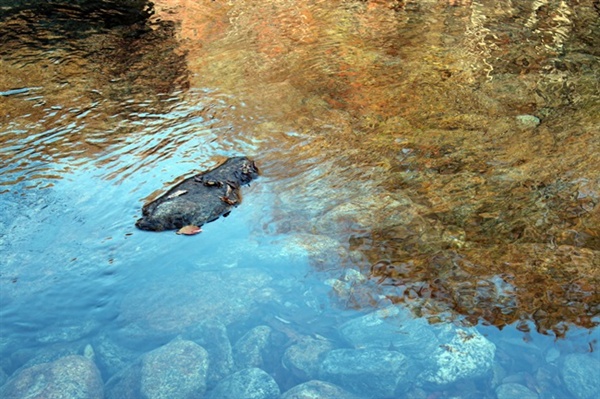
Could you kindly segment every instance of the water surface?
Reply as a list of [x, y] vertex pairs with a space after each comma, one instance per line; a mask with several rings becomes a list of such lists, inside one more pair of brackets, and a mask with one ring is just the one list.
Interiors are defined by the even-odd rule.
[[[463, 382], [442, 390], [412, 391], [413, 396], [495, 397], [495, 388], [503, 381], [521, 383], [543, 398], [574, 397], [559, 377], [563, 356], [581, 352], [597, 359], [599, 295], [600, 149], [599, 67], [600, 19], [594, 2], [384, 1], [161, 1], [137, 11], [83, 13], [77, 8], [8, 8], [1, 17], [0, 100], [0, 181], [2, 266], [0, 270], [2, 370], [9, 375], [25, 365], [91, 343], [97, 352], [108, 336], [138, 354], [156, 348], [209, 315], [226, 323], [232, 341], [253, 325], [267, 324], [283, 335], [280, 352], [299, 336], [320, 336], [336, 342], [338, 325], [359, 314], [401, 303], [433, 323], [459, 322], [474, 326], [496, 345], [497, 372], [492, 380]], [[142, 205], [178, 181], [240, 153], [255, 158], [264, 175], [244, 191], [244, 202], [231, 215], [203, 227], [204, 232], [195, 237], [140, 232], [134, 226]], [[118, 364], [100, 364], [105, 381], [120, 368]], [[284, 370], [276, 370], [279, 384], [288, 388], [294, 384]], [[247, 309], [246, 296], [262, 306]], [[236, 303], [221, 302], [223, 291]]]

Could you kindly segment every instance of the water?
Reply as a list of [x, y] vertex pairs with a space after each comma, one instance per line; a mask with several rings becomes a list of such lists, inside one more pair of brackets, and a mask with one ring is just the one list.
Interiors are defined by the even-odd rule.
[[[498, 397], [579, 398], [597, 394], [597, 369], [600, 194], [599, 17], [594, 2], [539, 1], [499, 4], [483, 1], [212, 1], [184, 2], [161, 0], [151, 10], [142, 1], [118, 8], [110, 2], [50, 8], [7, 4], [0, 15], [0, 116], [0, 222], [2, 254], [0, 273], [0, 384], [24, 376], [24, 370], [74, 354], [89, 358], [99, 370], [106, 397], [142, 396], [141, 392], [123, 394], [130, 369], [178, 336], [208, 349], [212, 363], [207, 373], [207, 392], [243, 366], [257, 365], [273, 377], [282, 393], [310, 379], [327, 379], [363, 397]], [[200, 235], [185, 238], [171, 232], [149, 233], [134, 229], [143, 205], [180, 180], [242, 153], [256, 160], [263, 176], [242, 190], [244, 202], [227, 217], [206, 225]], [[327, 367], [348, 365], [325, 357], [331, 349], [372, 348], [405, 357], [420, 372], [390, 388], [391, 377], [377, 379], [365, 372], [355, 379], [376, 382], [364, 393]], [[372, 332], [362, 317], [394, 305], [420, 318]], [[310, 361], [294, 355], [294, 348], [323, 355]], [[159, 381], [173, 377], [166, 370], [145, 381], [151, 385]], [[431, 335], [432, 348], [417, 339]], [[438, 358], [433, 365], [421, 357]]]

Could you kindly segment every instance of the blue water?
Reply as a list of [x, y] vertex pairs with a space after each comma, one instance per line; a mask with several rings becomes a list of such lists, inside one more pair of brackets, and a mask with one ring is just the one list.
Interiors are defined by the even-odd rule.
[[[336, 267], [334, 254], [318, 271], [312, 266], [309, 252], [298, 246], [293, 235], [279, 234], [269, 227], [277, 202], [271, 188], [278, 183], [264, 167], [262, 177], [243, 189], [244, 203], [227, 217], [203, 226], [202, 234], [186, 237], [170, 232], [156, 233], [139, 231], [133, 227], [146, 197], [155, 190], [165, 188], [167, 182], [214, 165], [205, 146], [191, 144], [211, 141], [214, 132], [195, 131], [193, 140], [183, 141], [168, 159], [158, 159], [136, 168], [135, 147], [152, 147], [149, 143], [167, 139], [176, 142], [177, 133], [190, 127], [172, 125], [153, 135], [132, 138], [118, 149], [83, 167], [71, 168], [68, 160], [38, 166], [46, 173], [62, 175], [45, 188], [46, 180], [26, 178], [14, 184], [0, 197], [2, 213], [1, 335], [2, 367], [10, 373], [28, 365], [72, 351], [80, 352], [83, 345], [101, 342], [108, 335], [138, 355], [159, 347], [204, 319], [214, 317], [230, 324], [230, 335], [239, 338], [250, 326], [263, 324], [267, 320], [309, 336], [321, 336], [343, 345], [335, 331], [338, 324], [362, 313], [332, 304], [333, 292], [323, 281], [344, 274]], [[480, 326], [479, 331], [495, 344], [509, 381], [536, 386], [543, 392], [555, 390], [554, 398], [569, 394], [554, 380], [534, 383], [540, 369], [553, 373], [562, 356], [571, 353], [589, 353], [597, 359], [598, 328], [590, 331], [571, 328], [565, 339], [557, 340], [551, 336], [519, 331], [514, 326], [502, 329]], [[205, 275], [213, 284], [217, 275], [230, 279], [233, 289], [223, 298], [202, 284]], [[217, 303], [211, 315], [196, 313], [192, 307], [207, 300], [204, 291], [213, 296]], [[245, 291], [241, 280], [249, 276], [262, 276], [265, 280], [257, 291]], [[443, 392], [463, 392], [468, 397], [482, 391], [463, 382]], [[250, 310], [230, 311], [227, 307], [243, 307], [242, 303], [256, 300], [246, 296], [266, 297]], [[108, 379], [115, 370], [100, 366], [104, 378]], [[252, 155], [250, 145], [231, 153]], [[19, 181], [19, 176], [4, 167], [4, 173]], [[224, 284], [217, 291], [227, 290], [230, 285]], [[110, 177], [118, 169], [118, 177]], [[218, 312], [233, 313], [231, 317]]]
[[[215, 344], [196, 330], [207, 321], [216, 321], [226, 328], [226, 339], [232, 346], [255, 326], [268, 326], [274, 333], [263, 365], [283, 392], [307, 380], [281, 361], [288, 347], [311, 340], [346, 349], [366, 349], [372, 343], [346, 333], [343, 327], [373, 312], [394, 308], [377, 281], [364, 271], [370, 268], [365, 256], [349, 242], [381, 227], [355, 221], [387, 221], [386, 208], [374, 206], [391, 198], [371, 177], [394, 172], [380, 165], [359, 168], [348, 162], [353, 146], [330, 148], [318, 138], [331, 132], [366, 140], [369, 122], [377, 127], [378, 118], [359, 120], [334, 108], [341, 105], [313, 99], [290, 83], [295, 76], [275, 76], [273, 87], [257, 88], [238, 77], [241, 95], [269, 103], [264, 107], [247, 104], [227, 89], [197, 87], [172, 89], [169, 82], [114, 78], [105, 86], [95, 84], [98, 77], [90, 74], [104, 64], [89, 60], [83, 45], [69, 53], [32, 45], [10, 55], [15, 75], [28, 65], [44, 65], [55, 56], [85, 64], [80, 68], [58, 70], [50, 82], [42, 78], [30, 85], [0, 84], [0, 110], [5, 114], [0, 123], [0, 315], [0, 384], [17, 379], [27, 369], [75, 354], [92, 358], [104, 384], [143, 357], [182, 336], [208, 348]], [[443, 314], [437, 319], [426, 313], [431, 321], [443, 321], [431, 326], [410, 320], [380, 331], [385, 343], [376, 349], [406, 355], [409, 360], [426, 364], [436, 350], [449, 348], [440, 358], [454, 360], [457, 344], [451, 339], [436, 341], [431, 348], [418, 337], [446, 327], [461, 338], [460, 328], [470, 328], [461, 348], [467, 360], [450, 369], [472, 373], [443, 385], [434, 384], [417, 373], [405, 391], [374, 397], [421, 398], [517, 398], [497, 391], [501, 385], [525, 390], [540, 399], [585, 398], [588, 390], [578, 390], [565, 380], [565, 363], [575, 355], [582, 359], [583, 381], [597, 381], [592, 368], [600, 358], [598, 350], [599, 328], [584, 329], [565, 322], [565, 337], [539, 333], [527, 320], [500, 328], [481, 320], [473, 327], [458, 314]], [[153, 233], [135, 229], [143, 205], [182, 179], [215, 166], [228, 157], [240, 155], [255, 159], [263, 175], [242, 191], [244, 202], [229, 215], [202, 227], [203, 233], [188, 237], [169, 232]], [[481, 362], [482, 374], [469, 369], [480, 354], [469, 352], [468, 340], [479, 336], [493, 356]], [[341, 73], [330, 86], [314, 89], [326, 98], [344, 94]], [[499, 277], [491, 280], [502, 296], [511, 296], [511, 286]], [[333, 61], [309, 59], [308, 65], [320, 67], [327, 78]], [[374, 63], [373, 81], [383, 75], [396, 64]], [[406, 218], [417, 215], [417, 206], [397, 193], [396, 202], [406, 199]], [[424, 236], [433, 225], [416, 216], [413, 220]], [[403, 348], [393, 337], [411, 336], [418, 344]], [[364, 324], [365, 334], [377, 341], [377, 323]], [[377, 99], [376, 84], [363, 89], [368, 100]], [[310, 68], [300, 68], [307, 87], [312, 87]], [[356, 219], [339, 217], [344, 212], [360, 214]], [[424, 297], [422, 309], [437, 308]], [[280, 121], [290, 115], [298, 118], [293, 124]], [[320, 119], [314, 125], [305, 122], [316, 114]], [[321, 57], [330, 57], [328, 41]], [[219, 382], [213, 375], [209, 391]], [[386, 19], [394, 26], [403, 19]], [[232, 83], [223, 72], [224, 86]], [[158, 89], [162, 82], [172, 90]]]

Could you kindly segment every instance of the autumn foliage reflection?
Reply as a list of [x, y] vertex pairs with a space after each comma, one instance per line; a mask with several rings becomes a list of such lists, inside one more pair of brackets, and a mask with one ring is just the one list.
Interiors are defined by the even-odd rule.
[[[318, 237], [305, 243], [310, 252], [321, 255], [324, 240], [340, 242], [341, 265], [315, 259], [315, 267], [335, 275], [350, 269], [361, 271], [339, 296], [344, 306], [367, 307], [400, 301], [434, 321], [452, 314], [474, 323], [483, 322], [501, 327], [518, 322], [524, 331], [531, 320], [539, 331], [563, 335], [569, 324], [592, 327], [600, 312], [600, 147], [598, 87], [600, 32], [595, 0], [529, 2], [381, 0], [277, 0], [267, 1], [155, 0], [155, 13], [147, 23], [117, 28], [72, 40], [77, 49], [63, 58], [78, 61], [53, 64], [42, 57], [48, 68], [15, 68], [5, 61], [0, 67], [5, 76], [23, 79], [24, 71], [31, 77], [23, 86], [43, 86], [44, 80], [62, 81], [67, 74], [76, 88], [100, 87], [104, 90], [59, 90], [49, 86], [44, 94], [49, 105], [63, 104], [66, 110], [82, 103], [101, 104], [100, 116], [122, 109], [128, 112], [169, 113], [165, 94], [181, 95], [190, 87], [215, 93], [198, 112], [204, 120], [221, 119], [228, 129], [214, 129], [230, 151], [237, 139], [251, 142], [276, 193], [273, 207], [255, 227], [263, 233], [297, 233]], [[53, 142], [38, 150], [52, 160], [56, 156], [90, 157], [111, 144], [118, 147], [136, 126], [105, 127], [105, 118], [87, 119], [86, 128], [67, 138], [68, 147]], [[3, 107], [14, 114], [25, 114], [24, 124], [40, 121], [42, 133], [53, 120], [53, 108], [45, 107], [50, 123], [33, 106], [10, 99]], [[156, 143], [155, 148], [134, 148], [137, 165], [159, 148], [164, 159], [170, 156], [169, 146]], [[15, 20], [16, 27], [27, 29], [26, 23]], [[15, 133], [9, 143], [23, 139]], [[14, 155], [1, 159], [10, 165]], [[57, 58], [67, 53], [57, 48]]]
[[[220, 88], [244, 102], [246, 112], [266, 116], [265, 120], [252, 122], [240, 113], [234, 124], [263, 141], [262, 156], [266, 169], [278, 182], [280, 201], [262, 227], [273, 232], [300, 232], [333, 237], [346, 245], [345, 266], [359, 269], [366, 280], [345, 281], [350, 288], [338, 291], [344, 306], [360, 307], [377, 306], [383, 301], [408, 302], [415, 311], [437, 320], [450, 313], [471, 321], [503, 326], [517, 322], [523, 331], [531, 320], [539, 331], [563, 335], [570, 323], [590, 328], [599, 312], [600, 220], [598, 107], [594, 69], [600, 67], [596, 50], [600, 29], [591, 0], [570, 4], [558, 2], [508, 4], [499, 2], [358, 0], [328, 2], [316, 0], [240, 1], [225, 2], [157, 0], [158, 14], [178, 20], [180, 38], [187, 52], [193, 85]], [[279, 133], [293, 130], [306, 138], [302, 141]], [[314, 266], [331, 271], [331, 266], [316, 259]], [[318, 244], [306, 243], [307, 248], [318, 252]]]

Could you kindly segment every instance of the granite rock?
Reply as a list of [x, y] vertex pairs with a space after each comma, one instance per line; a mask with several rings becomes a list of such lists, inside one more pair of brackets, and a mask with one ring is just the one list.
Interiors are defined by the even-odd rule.
[[208, 353], [210, 362], [207, 379], [209, 388], [213, 387], [221, 380], [232, 373], [234, 370], [234, 363], [231, 343], [229, 339], [226, 326], [217, 320], [208, 319], [200, 323], [183, 336], [193, 341], [205, 348]]
[[336, 349], [327, 353], [321, 365], [320, 372], [320, 379], [333, 383], [356, 394], [381, 398], [390, 398], [407, 390], [412, 378], [412, 364], [408, 357], [399, 352], [379, 349]]
[[258, 368], [249, 368], [237, 372], [222, 380], [208, 396], [208, 399], [278, 399], [280, 396], [280, 390], [274, 379], [264, 371]]
[[193, 342], [180, 339], [176, 339], [164, 346], [146, 354], [129, 367], [111, 378], [106, 384], [107, 398], [122, 399], [134, 398], [151, 399], [193, 399], [203, 397], [206, 390], [206, 378], [208, 370], [209, 356], [205, 349]]
[[310, 338], [306, 338], [287, 348], [283, 356], [282, 361], [283, 365], [289, 370], [298, 378], [303, 381], [307, 381], [318, 377], [320, 364], [327, 352], [334, 350], [334, 345], [329, 341], [319, 340]]
[[252, 367], [263, 368], [265, 362], [263, 353], [264, 354], [269, 347], [272, 331], [271, 327], [262, 325], [254, 328], [249, 331], [236, 342], [232, 349], [235, 367], [239, 370]]
[[561, 371], [561, 375], [565, 385], [575, 398], [580, 399], [590, 399], [600, 397], [600, 360], [589, 355], [583, 354], [570, 354], [565, 357]]
[[415, 318], [407, 309], [397, 306], [391, 306], [351, 320], [340, 326], [341, 336], [355, 348], [393, 349], [407, 356], [418, 364], [418, 369], [422, 371], [417, 378], [420, 382], [438, 385], [448, 384], [461, 380], [481, 377], [491, 371], [495, 354], [495, 345], [485, 338], [475, 328], [460, 328], [450, 324], [431, 325], [424, 319]]
[[538, 399], [539, 397], [537, 394], [525, 386], [517, 383], [506, 383], [497, 387], [496, 390], [497, 399]]
[[7, 399], [20, 399], [24, 398], [35, 399], [60, 399], [64, 398], [75, 399], [103, 399], [104, 395], [102, 381], [98, 370], [93, 362], [83, 356], [74, 355], [64, 357], [50, 363], [42, 363], [22, 370], [13, 375], [0, 390], [0, 397]]
[[324, 381], [316, 380], [312, 380], [298, 385], [290, 389], [283, 394], [282, 394], [281, 399], [355, 399], [360, 399], [360, 397], [351, 393], [336, 385]]

